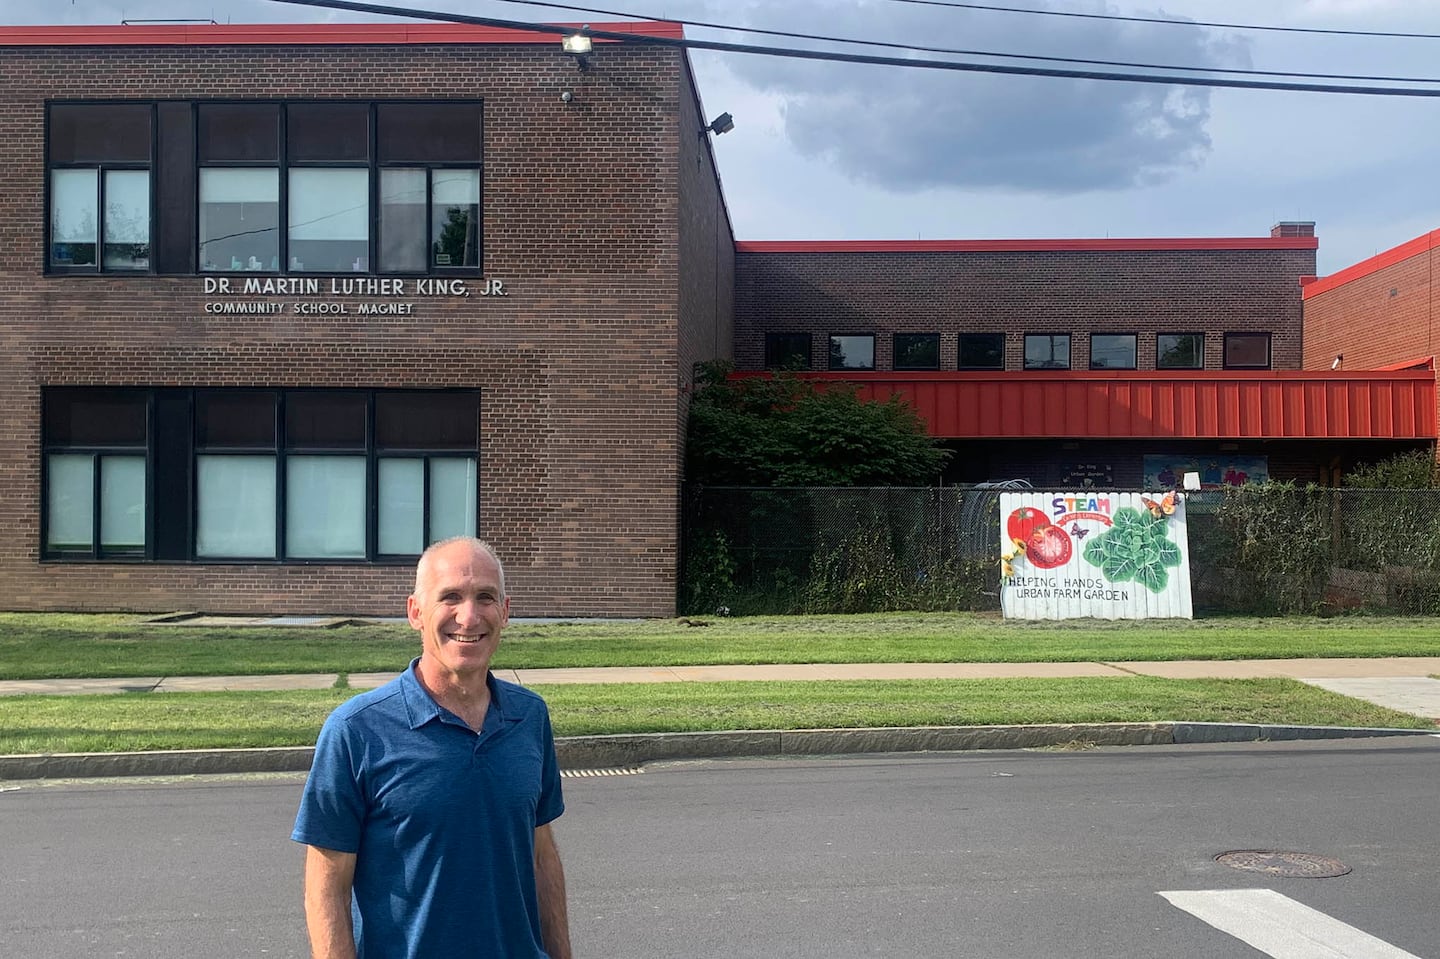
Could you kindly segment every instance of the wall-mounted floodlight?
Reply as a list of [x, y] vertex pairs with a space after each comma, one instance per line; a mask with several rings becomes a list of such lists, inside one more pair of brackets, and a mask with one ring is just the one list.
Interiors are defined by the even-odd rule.
[[713, 133], [717, 135], [728, 132], [733, 129], [734, 123], [732, 115], [725, 111], [719, 115], [708, 125], [699, 132], [702, 137], [708, 133]]
[[563, 52], [575, 57], [579, 69], [584, 70], [588, 68], [588, 57], [592, 51], [592, 39], [588, 34], [589, 24], [582, 26], [579, 32], [563, 37], [562, 42], [562, 48]]

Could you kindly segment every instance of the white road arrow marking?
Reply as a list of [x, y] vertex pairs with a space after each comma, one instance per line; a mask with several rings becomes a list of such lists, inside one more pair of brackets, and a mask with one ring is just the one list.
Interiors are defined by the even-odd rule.
[[1227, 890], [1159, 892], [1170, 903], [1275, 959], [1420, 959], [1412, 954], [1268, 888]]

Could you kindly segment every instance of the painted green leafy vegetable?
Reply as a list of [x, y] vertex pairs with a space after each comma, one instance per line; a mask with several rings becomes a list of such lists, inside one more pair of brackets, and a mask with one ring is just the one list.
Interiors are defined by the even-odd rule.
[[1087, 542], [1082, 554], [1085, 561], [1099, 568], [1103, 577], [1110, 582], [1136, 581], [1154, 593], [1162, 592], [1168, 584], [1169, 569], [1181, 565], [1181, 553], [1178, 545], [1168, 537], [1168, 524], [1165, 515], [1157, 516], [1131, 508], [1116, 510], [1111, 527]]

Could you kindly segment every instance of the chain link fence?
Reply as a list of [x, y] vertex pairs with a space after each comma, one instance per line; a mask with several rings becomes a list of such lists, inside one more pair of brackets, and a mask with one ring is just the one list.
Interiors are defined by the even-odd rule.
[[[681, 608], [686, 614], [733, 614], [931, 610], [999, 610], [1000, 494], [1023, 483], [934, 488], [691, 488], [685, 495]], [[1440, 490], [1337, 489], [1270, 483], [1190, 493], [1186, 502], [1193, 602], [1198, 611], [1261, 615], [1352, 611], [1440, 615]]]

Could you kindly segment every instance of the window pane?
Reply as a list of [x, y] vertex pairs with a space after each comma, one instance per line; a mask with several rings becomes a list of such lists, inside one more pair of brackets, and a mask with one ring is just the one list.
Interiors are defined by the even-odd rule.
[[810, 369], [811, 334], [799, 333], [797, 334], [767, 334], [765, 366], [770, 369]]
[[861, 371], [874, 369], [874, 337], [869, 335], [841, 335], [830, 337], [829, 370], [854, 370]]
[[368, 171], [345, 169], [294, 169], [289, 172], [289, 252], [291, 269], [326, 272], [368, 271], [369, 188]]
[[385, 272], [417, 272], [426, 270], [426, 249], [427, 177], [424, 169], [383, 169], [380, 174], [380, 271]]
[[276, 554], [276, 472], [274, 456], [225, 456], [197, 455], [197, 524], [196, 554], [201, 557], [224, 558], [274, 558]]
[[364, 161], [369, 158], [369, 105], [364, 103], [297, 103], [287, 105], [287, 154], [290, 162]]
[[1225, 366], [1231, 367], [1267, 368], [1270, 363], [1269, 347], [1270, 339], [1268, 334], [1260, 333], [1226, 333], [1224, 342], [1225, 356]]
[[49, 159], [51, 163], [149, 163], [151, 151], [151, 108], [149, 104], [94, 103], [90, 104], [53, 104], [49, 116]]
[[365, 558], [366, 462], [364, 456], [305, 456], [291, 455], [286, 458], [286, 556], [302, 558]]
[[93, 547], [94, 500], [93, 457], [89, 455], [60, 454], [47, 457], [48, 510], [47, 521], [47, 548], [51, 550], [82, 550], [88, 553]]
[[198, 124], [197, 135], [198, 155], [201, 162], [236, 161], [277, 162], [279, 158], [279, 106], [273, 103], [244, 103], [222, 104], [200, 104], [197, 114]]
[[939, 334], [895, 334], [893, 342], [893, 367], [897, 370], [935, 370], [939, 368]]
[[435, 267], [474, 267], [479, 265], [479, 199], [480, 179], [478, 170], [434, 170], [432, 174], [432, 243]]
[[149, 266], [150, 218], [150, 173], [145, 170], [118, 170], [105, 172], [104, 269], [109, 270], [147, 270]]
[[101, 481], [100, 540], [102, 549], [109, 547], [124, 547], [143, 548], [145, 544], [146, 512], [146, 459], [142, 456], [106, 456], [101, 458]]
[[98, 229], [98, 171], [93, 170], [55, 170], [51, 172], [51, 244], [50, 263], [55, 266], [95, 266]]
[[1004, 335], [1000, 333], [980, 333], [978, 334], [961, 334], [959, 341], [958, 364], [959, 369], [1004, 369]]
[[285, 401], [286, 445], [292, 449], [364, 449], [365, 443], [367, 402], [365, 395], [357, 393], [319, 392], [287, 392]]
[[478, 451], [479, 397], [478, 393], [377, 393], [375, 397], [376, 445], [382, 449], [451, 450]]
[[424, 463], [422, 459], [383, 458], [378, 464], [378, 552], [382, 554], [418, 555], [425, 548], [424, 523]]
[[1070, 369], [1069, 334], [1051, 335], [1032, 335], [1025, 336], [1025, 357], [1024, 361], [1026, 369]]
[[476, 465], [473, 459], [435, 458], [430, 460], [430, 543], [453, 536], [476, 535]]
[[200, 169], [200, 188], [199, 228], [201, 269], [205, 271], [278, 270], [278, 203], [279, 173], [273, 169]]
[[203, 448], [244, 448], [273, 450], [275, 446], [275, 411], [276, 397], [274, 393], [254, 391], [196, 391], [195, 403], [196, 445]]
[[1157, 335], [1157, 369], [1203, 369], [1203, 334], [1166, 334], [1162, 333]]
[[1090, 364], [1092, 369], [1117, 369], [1132, 370], [1136, 368], [1136, 336], [1132, 334], [1091, 334], [1091, 359]]
[[479, 103], [380, 103], [377, 108], [377, 134], [379, 159], [383, 162], [452, 162], [463, 163], [480, 162], [482, 155], [482, 109]]
[[144, 446], [147, 441], [148, 408], [146, 393], [139, 391], [92, 389], [49, 389], [44, 392], [44, 442], [51, 446]]

